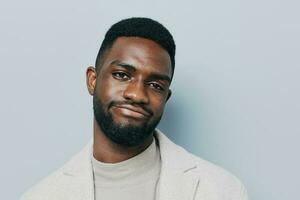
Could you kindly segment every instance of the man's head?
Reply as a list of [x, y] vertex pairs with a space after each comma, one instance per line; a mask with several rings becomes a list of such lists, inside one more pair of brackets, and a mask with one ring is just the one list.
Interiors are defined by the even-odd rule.
[[121, 21], [113, 25], [108, 31], [102, 44], [96, 60], [96, 69], [89, 67], [87, 71], [87, 82], [89, 91], [93, 98], [94, 116], [102, 132], [112, 141], [117, 144], [124, 146], [136, 146], [142, 144], [145, 140], [151, 136], [162, 116], [165, 104], [171, 95], [170, 85], [174, 71], [175, 59], [175, 44], [172, 36], [167, 29], [157, 22], [147, 18], [129, 18]]
[[117, 38], [122, 37], [140, 37], [146, 39], [152, 40], [158, 44], [167, 51], [170, 57], [172, 65], [172, 77], [174, 72], [175, 66], [175, 52], [176, 48], [175, 43], [171, 34], [163, 25], [158, 22], [148, 18], [131, 18], [125, 19], [120, 21], [116, 23], [107, 31], [97, 56], [95, 65], [97, 70], [101, 67], [102, 63], [105, 58], [105, 53], [110, 49]]

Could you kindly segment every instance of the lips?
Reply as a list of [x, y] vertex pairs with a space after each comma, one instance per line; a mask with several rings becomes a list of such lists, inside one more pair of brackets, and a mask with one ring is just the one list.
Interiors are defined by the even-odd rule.
[[118, 109], [122, 114], [130, 117], [139, 118], [145, 118], [150, 116], [151, 114], [147, 111], [141, 107], [135, 106], [128, 104], [118, 104], [113, 106]]

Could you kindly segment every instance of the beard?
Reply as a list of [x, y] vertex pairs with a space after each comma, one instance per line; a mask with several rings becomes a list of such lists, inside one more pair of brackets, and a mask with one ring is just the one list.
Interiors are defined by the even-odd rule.
[[119, 123], [115, 122], [111, 112], [108, 110], [113, 106], [115, 102], [111, 102], [107, 107], [107, 109], [105, 109], [104, 105], [98, 97], [94, 94], [93, 101], [93, 105], [94, 115], [95, 119], [100, 127], [105, 136], [115, 143], [127, 147], [132, 147], [137, 146], [141, 144], [152, 134], [160, 120], [162, 116], [162, 113], [159, 117], [153, 118], [145, 122], [140, 125], [126, 125]]

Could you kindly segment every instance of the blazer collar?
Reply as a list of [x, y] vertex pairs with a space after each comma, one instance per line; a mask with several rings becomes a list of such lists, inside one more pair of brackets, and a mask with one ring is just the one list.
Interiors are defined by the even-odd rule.
[[184, 172], [194, 168], [196, 167], [196, 163], [194, 159], [191, 154], [189, 154], [186, 150], [179, 146], [175, 144], [163, 134], [160, 130], [156, 129], [154, 136], [157, 139], [160, 151], [161, 158], [162, 162], [162, 167], [165, 167], [166, 169]]
[[[193, 157], [181, 147], [175, 144], [170, 140], [160, 131], [156, 129], [154, 136], [158, 143], [161, 157], [161, 172], [158, 191], [158, 200], [192, 200], [199, 183], [199, 178], [191, 173], [189, 173], [198, 167]], [[70, 187], [74, 189], [74, 193], [76, 197], [74, 200], [94, 200], [94, 191], [93, 174], [91, 161], [93, 141], [91, 139], [84, 149], [76, 155], [67, 163], [63, 169], [64, 175], [73, 177], [74, 181]]]
[[199, 184], [199, 177], [195, 175], [197, 173], [192, 173], [197, 167], [196, 161], [194, 160], [193, 156], [181, 147], [175, 144], [170, 140], [160, 131], [156, 129], [156, 134], [154, 135], [158, 142], [160, 149], [161, 160], [162, 162], [160, 179], [159, 184], [159, 191], [158, 200], [190, 200], [194, 199], [195, 193]]
[[68, 191], [69, 193], [73, 193], [72, 196], [72, 200], [94, 200], [94, 188], [93, 173], [91, 161], [92, 152], [93, 140], [90, 140], [86, 146], [76, 155], [72, 157], [70, 161], [64, 166], [62, 170], [64, 175], [72, 178], [72, 180], [67, 187], [68, 187]]

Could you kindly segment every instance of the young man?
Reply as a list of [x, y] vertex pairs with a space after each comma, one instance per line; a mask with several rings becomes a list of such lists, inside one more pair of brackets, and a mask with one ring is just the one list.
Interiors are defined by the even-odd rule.
[[224, 170], [187, 152], [182, 148], [171, 142], [165, 135], [155, 128], [161, 119], [165, 105], [171, 95], [170, 85], [172, 80], [175, 64], [175, 44], [172, 36], [166, 28], [156, 21], [146, 18], [129, 18], [121, 21], [113, 25], [106, 34], [97, 57], [95, 68], [90, 66], [86, 72], [88, 92], [93, 96], [94, 120], [94, 130], [92, 142], [60, 169], [23, 195], [23, 200], [134, 200], [226, 200], [246, 200], [247, 196], [244, 188], [240, 181]]

